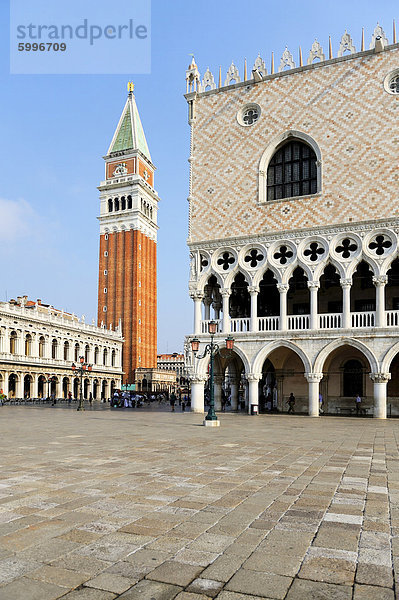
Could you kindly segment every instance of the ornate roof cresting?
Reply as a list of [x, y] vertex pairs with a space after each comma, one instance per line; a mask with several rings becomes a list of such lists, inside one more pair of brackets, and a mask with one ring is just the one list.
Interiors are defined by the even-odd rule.
[[279, 72], [283, 71], [286, 68], [292, 69], [296, 66], [294, 61], [293, 56], [289, 51], [287, 47], [286, 47], [281, 58], [279, 68]]

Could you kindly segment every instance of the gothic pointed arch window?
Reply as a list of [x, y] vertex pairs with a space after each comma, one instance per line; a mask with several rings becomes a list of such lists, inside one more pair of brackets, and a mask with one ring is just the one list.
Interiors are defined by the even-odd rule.
[[298, 196], [310, 195], [317, 193], [317, 158], [313, 149], [305, 142], [299, 139], [290, 139], [278, 147], [270, 161], [267, 170], [267, 201], [278, 200]]

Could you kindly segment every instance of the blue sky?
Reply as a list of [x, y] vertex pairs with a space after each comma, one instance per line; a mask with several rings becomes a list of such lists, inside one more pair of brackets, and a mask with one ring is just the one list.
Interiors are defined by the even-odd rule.
[[208, 65], [216, 77], [221, 64], [223, 80], [232, 59], [242, 72], [245, 56], [250, 70], [259, 51], [269, 68], [271, 51], [275, 53], [277, 64], [286, 44], [296, 59], [299, 44], [306, 58], [315, 37], [328, 52], [328, 35], [332, 37], [334, 56], [345, 28], [352, 35], [356, 48], [360, 50], [361, 28], [365, 28], [366, 48], [378, 20], [392, 42], [392, 19], [399, 21], [398, 0], [372, 1], [366, 0], [312, 2], [287, 0], [283, 3], [227, 0], [191, 2], [152, 0], [152, 69], [149, 75], [43, 75], [9, 75], [9, 8], [4, 0], [0, 4], [2, 35], [0, 39], [1, 126], [0, 173], [0, 300], [26, 294], [91, 319], [96, 318], [97, 300], [98, 226], [98, 192], [96, 187], [103, 178], [103, 160], [126, 99], [126, 82], [132, 78], [135, 83], [135, 94], [153, 161], [157, 167], [155, 186], [161, 199], [159, 208], [158, 277], [158, 351], [181, 351], [184, 335], [192, 331], [192, 307], [188, 293], [187, 208], [189, 131], [185, 98], [185, 72], [193, 52], [202, 76]]

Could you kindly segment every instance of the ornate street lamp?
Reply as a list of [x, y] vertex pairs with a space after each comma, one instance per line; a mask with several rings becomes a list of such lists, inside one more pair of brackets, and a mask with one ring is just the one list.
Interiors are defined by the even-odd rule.
[[[217, 343], [214, 342], [214, 336], [217, 330], [217, 323], [214, 321], [210, 321], [208, 325], [208, 330], [211, 337], [211, 342], [205, 346], [204, 352], [200, 355], [196, 355], [199, 350], [200, 342], [199, 338], [193, 338], [191, 341], [191, 345], [194, 356], [198, 359], [203, 359], [208, 353], [210, 356], [210, 398], [209, 409], [204, 424], [208, 424], [205, 422], [211, 422], [216, 425], [219, 424], [215, 411], [214, 394], [214, 374], [213, 372], [214, 358], [219, 351], [219, 347]], [[232, 351], [234, 346], [234, 339], [230, 334], [226, 339], [226, 348], [228, 351]]]
[[77, 410], [80, 411], [85, 411], [84, 405], [83, 390], [83, 375], [86, 371], [91, 372], [92, 370], [92, 365], [85, 362], [85, 358], [82, 356], [79, 357], [80, 364], [78, 367], [72, 362], [72, 371], [80, 376], [80, 393], [79, 402]]

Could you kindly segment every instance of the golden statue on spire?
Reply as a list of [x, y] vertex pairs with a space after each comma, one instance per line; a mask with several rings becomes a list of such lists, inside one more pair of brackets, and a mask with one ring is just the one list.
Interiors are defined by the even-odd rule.
[[131, 81], [129, 81], [127, 85], [128, 92], [131, 93], [134, 91], [134, 83]]

